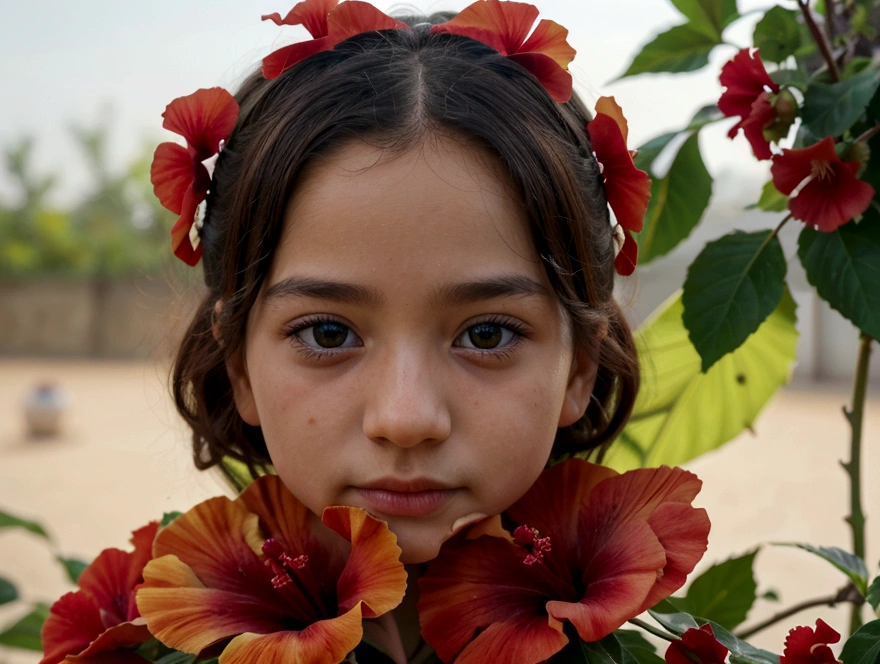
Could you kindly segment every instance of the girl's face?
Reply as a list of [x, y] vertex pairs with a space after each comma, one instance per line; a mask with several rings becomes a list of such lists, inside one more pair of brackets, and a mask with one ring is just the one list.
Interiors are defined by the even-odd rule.
[[396, 534], [406, 563], [430, 561], [450, 535], [479, 518], [500, 513], [524, 494], [545, 466], [558, 428], [578, 421], [588, 404], [597, 368], [584, 350], [574, 351], [570, 327], [528, 234], [528, 220], [521, 204], [488, 153], [449, 138], [433, 138], [397, 157], [358, 140], [312, 166], [288, 206], [284, 231], [264, 286], [250, 314], [244, 351], [227, 363], [239, 412], [247, 423], [261, 427], [273, 463], [286, 486], [317, 515], [333, 504], [359, 506], [386, 522]]

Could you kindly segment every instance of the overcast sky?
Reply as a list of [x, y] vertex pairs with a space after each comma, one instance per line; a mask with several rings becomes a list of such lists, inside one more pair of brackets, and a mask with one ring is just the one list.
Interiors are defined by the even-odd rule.
[[[280, 28], [260, 21], [261, 14], [277, 11], [283, 14], [294, 4], [289, 0], [152, 0], [148, 2], [109, 0], [32, 0], [6, 3], [0, 31], [0, 86], [3, 102], [0, 108], [0, 146], [6, 147], [28, 133], [37, 139], [37, 168], [41, 172], [60, 174], [59, 202], [75, 199], [86, 181], [82, 161], [69, 134], [70, 125], [110, 121], [114, 164], [123, 165], [146, 144], [176, 138], [161, 129], [161, 113], [170, 99], [216, 84], [232, 89], [274, 48], [309, 36], [299, 28]], [[615, 95], [629, 119], [631, 148], [668, 129], [682, 126], [698, 108], [720, 96], [717, 75], [721, 65], [735, 53], [735, 48], [717, 48], [710, 66], [700, 73], [681, 75], [644, 75], [611, 83], [624, 70], [640, 47], [657, 33], [684, 20], [667, 0], [538, 0], [541, 17], [555, 20], [570, 29], [569, 41], [579, 52], [571, 67], [577, 89], [590, 105], [601, 95]], [[744, 139], [730, 142], [725, 135], [729, 122], [703, 131], [704, 154], [713, 173], [758, 181], [767, 171], [766, 165], [755, 162]], [[463, 8], [470, 0], [414, 0], [404, 3], [379, 0], [373, 3], [386, 11], [403, 5], [427, 12]], [[733, 27], [725, 36], [734, 43], [747, 45], [757, 16], [750, 16]], [[759, 0], [738, 0], [742, 12], [769, 5]], [[0, 196], [13, 193], [6, 175], [0, 172]]]

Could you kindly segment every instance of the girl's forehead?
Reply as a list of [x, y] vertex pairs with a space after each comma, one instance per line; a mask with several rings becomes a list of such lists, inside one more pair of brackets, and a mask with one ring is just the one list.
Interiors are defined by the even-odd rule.
[[448, 138], [436, 138], [399, 153], [355, 140], [311, 166], [290, 200], [285, 216], [284, 230], [273, 265], [269, 283], [291, 272], [298, 274], [343, 272], [349, 279], [371, 278], [379, 266], [402, 277], [425, 270], [438, 276], [454, 271], [521, 273], [532, 277], [543, 276], [543, 268], [532, 242], [528, 214], [497, 159], [488, 150]]

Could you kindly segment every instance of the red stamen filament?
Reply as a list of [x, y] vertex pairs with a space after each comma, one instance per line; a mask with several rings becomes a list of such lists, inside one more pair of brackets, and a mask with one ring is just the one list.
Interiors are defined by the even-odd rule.
[[513, 536], [514, 542], [526, 552], [523, 563], [530, 566], [539, 563], [543, 562], [544, 554], [551, 552], [551, 542], [549, 536], [545, 537], [539, 537], [539, 531], [528, 526], [522, 525], [514, 530]]
[[278, 541], [273, 538], [269, 538], [263, 543], [262, 550], [267, 559], [265, 563], [271, 570], [273, 574], [272, 583], [274, 588], [279, 589], [291, 584], [294, 580], [290, 573], [297, 572], [305, 568], [308, 562], [308, 557], [305, 553], [293, 558], [286, 552]]
[[811, 160], [811, 174], [814, 179], [824, 180], [833, 177], [834, 170], [828, 162], [816, 160]]

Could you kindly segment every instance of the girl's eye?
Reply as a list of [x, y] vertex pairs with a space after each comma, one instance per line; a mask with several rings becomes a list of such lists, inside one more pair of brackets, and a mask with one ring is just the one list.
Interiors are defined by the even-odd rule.
[[355, 347], [359, 345], [359, 340], [350, 327], [338, 321], [329, 319], [303, 321], [287, 334], [292, 337], [308, 350], [320, 352], [326, 350]]
[[507, 350], [517, 345], [525, 334], [523, 330], [512, 322], [484, 321], [471, 326], [458, 338], [456, 345], [472, 350], [485, 351], [494, 351]]

